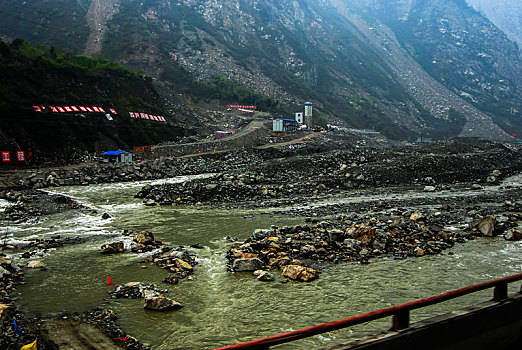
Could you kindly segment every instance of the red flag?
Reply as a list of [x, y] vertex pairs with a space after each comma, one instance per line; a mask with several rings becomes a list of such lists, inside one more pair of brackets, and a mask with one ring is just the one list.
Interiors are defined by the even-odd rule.
[[116, 283], [112, 283], [112, 282], [108, 274], [107, 277], [107, 284], [109, 285], [113, 285]]

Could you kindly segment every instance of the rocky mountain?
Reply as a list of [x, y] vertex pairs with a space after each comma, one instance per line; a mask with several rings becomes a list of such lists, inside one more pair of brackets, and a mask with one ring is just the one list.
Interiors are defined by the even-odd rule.
[[466, 0], [471, 5], [478, 11], [484, 15], [508, 35], [509, 38], [517, 43], [520, 50], [522, 50], [522, 3], [517, 0]]
[[[281, 110], [286, 113], [299, 110], [305, 101], [313, 101], [316, 117], [361, 128], [374, 128], [391, 137], [412, 139], [420, 136], [442, 137], [460, 135], [509, 140], [509, 134], [522, 133], [522, 64], [517, 46], [500, 30], [463, 0], [193, 0], [40, 0], [28, 1], [4, 0], [0, 5], [0, 13], [7, 18], [0, 23], [0, 33], [6, 40], [18, 37], [46, 44], [60, 45], [76, 52], [111, 57], [132, 68], [140, 70], [162, 82], [177, 94], [192, 96], [199, 87], [187, 83], [193, 78], [209, 82], [217, 76], [228, 78], [278, 102]], [[174, 94], [166, 92], [165, 99]]]

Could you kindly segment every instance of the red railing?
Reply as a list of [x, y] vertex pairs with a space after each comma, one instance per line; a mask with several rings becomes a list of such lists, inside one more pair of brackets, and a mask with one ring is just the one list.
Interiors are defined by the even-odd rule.
[[494, 293], [493, 300], [501, 300], [507, 298], [509, 283], [522, 280], [522, 273], [510, 276], [484, 282], [438, 295], [375, 311], [327, 323], [273, 336], [221, 348], [214, 350], [243, 349], [268, 349], [273, 346], [344, 328], [391, 316], [392, 316], [392, 330], [399, 330], [409, 327], [409, 311], [436, 304], [475, 292], [491, 288], [494, 288]]

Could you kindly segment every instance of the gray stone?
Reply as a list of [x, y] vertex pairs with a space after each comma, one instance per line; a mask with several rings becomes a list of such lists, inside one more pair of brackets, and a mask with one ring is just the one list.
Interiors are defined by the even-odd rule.
[[508, 231], [504, 236], [505, 239], [509, 241], [518, 241], [522, 240], [522, 227], [518, 227], [520, 228], [514, 229], [508, 230]]
[[27, 267], [29, 268], [38, 269], [45, 268], [45, 266], [42, 261], [36, 260], [35, 260], [28, 262], [28, 263]]
[[251, 272], [262, 269], [264, 266], [263, 262], [260, 259], [256, 258], [249, 258], [247, 259], [237, 259], [233, 261], [233, 265], [232, 267], [233, 271], [240, 272]]
[[494, 236], [494, 232], [496, 221], [496, 217], [494, 216], [488, 216], [480, 220], [480, 221], [477, 226], [478, 230], [485, 236], [491, 237]]
[[257, 280], [261, 281], [266, 282], [274, 281], [275, 280], [274, 276], [267, 271], [262, 271], [257, 278]]
[[252, 234], [252, 237], [255, 239], [262, 239], [266, 237], [269, 237], [271, 233], [271, 230], [265, 229], [255, 229]]
[[12, 274], [7, 270], [0, 266], [0, 279], [3, 279], [5, 275], [6, 276], [8, 276]]
[[102, 253], [107, 254], [112, 254], [124, 252], [124, 242], [122, 241], [118, 241], [120, 242], [115, 242], [107, 244], [102, 245], [101, 247]]
[[424, 188], [424, 192], [434, 192], [436, 191], [436, 187], [434, 186], [425, 186]]
[[162, 295], [154, 297], [149, 297], [145, 298], [145, 303], [144, 308], [147, 309], [157, 311], [165, 311], [179, 309], [183, 307], [183, 305], [177, 302]]

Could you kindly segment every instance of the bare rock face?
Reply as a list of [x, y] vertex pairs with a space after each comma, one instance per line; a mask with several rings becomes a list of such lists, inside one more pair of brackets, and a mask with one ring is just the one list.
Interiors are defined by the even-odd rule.
[[282, 272], [282, 276], [294, 280], [306, 282], [311, 281], [319, 277], [319, 271], [315, 269], [298, 265], [288, 265], [283, 267]]
[[158, 295], [160, 296], [146, 298], [144, 308], [146, 309], [158, 311], [165, 311], [179, 309], [184, 306], [182, 304], [168, 298], [163, 295]]

